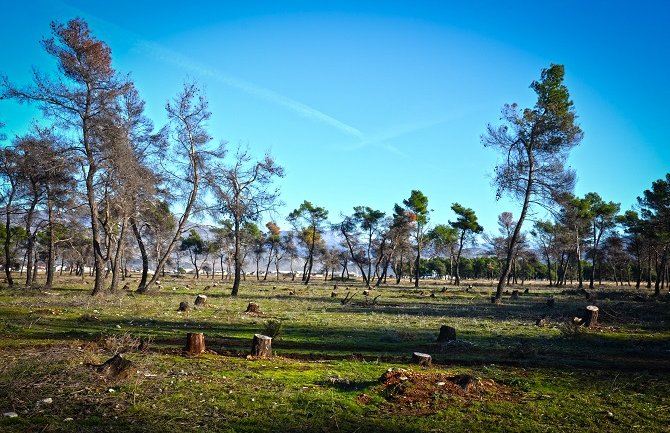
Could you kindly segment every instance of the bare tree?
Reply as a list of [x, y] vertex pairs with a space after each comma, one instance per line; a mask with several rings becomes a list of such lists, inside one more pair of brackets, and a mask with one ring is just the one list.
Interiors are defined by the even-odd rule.
[[169, 187], [180, 202], [180, 206], [183, 210], [177, 220], [174, 231], [170, 237], [164, 249], [157, 258], [155, 271], [150, 279], [144, 286], [140, 285], [137, 290], [138, 293], [145, 293], [155, 284], [168, 261], [173, 250], [185, 230], [195, 206], [201, 184], [205, 176], [208, 160], [212, 157], [216, 158], [221, 156], [223, 151], [219, 146], [212, 149], [205, 148], [211, 139], [205, 128], [207, 122], [211, 114], [208, 110], [208, 104], [200, 89], [194, 83], [187, 83], [174, 100], [166, 104], [166, 109], [170, 124], [171, 139], [164, 142], [158, 159], [164, 163], [162, 170], [166, 175], [166, 181]]
[[268, 153], [262, 160], [254, 160], [247, 149], [238, 147], [231, 165], [220, 164], [209, 173], [208, 184], [218, 202], [214, 207], [215, 213], [229, 216], [233, 224], [234, 248], [234, 275], [233, 286], [231, 294], [237, 296], [239, 289], [243, 264], [241, 242], [241, 228], [245, 223], [258, 221], [263, 213], [273, 210], [279, 203], [279, 190], [271, 188], [275, 177], [283, 177], [284, 171]]

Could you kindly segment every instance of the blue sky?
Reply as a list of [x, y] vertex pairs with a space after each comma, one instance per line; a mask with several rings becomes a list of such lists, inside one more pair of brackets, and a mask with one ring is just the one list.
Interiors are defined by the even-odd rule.
[[[286, 177], [280, 181], [285, 215], [306, 199], [329, 210], [333, 222], [356, 205], [368, 205], [388, 212], [415, 188], [428, 195], [433, 223], [445, 223], [454, 217], [449, 208], [454, 201], [474, 209], [488, 232], [496, 231], [496, 216], [504, 210], [518, 214], [519, 205], [505, 200], [497, 201], [489, 179], [498, 156], [479, 142], [488, 123], [497, 123], [503, 103], [534, 104], [530, 83], [552, 62], [566, 66], [566, 79], [585, 138], [567, 162], [578, 172], [577, 194], [596, 191], [606, 200], [621, 202], [624, 210], [634, 205], [636, 197], [670, 169], [669, 117], [670, 8], [660, 1], [640, 1], [633, 3], [594, 1], [518, 2], [360, 2], [163, 2], [112, 2], [72, 1], [7, 2], [3, 9], [7, 18], [0, 29], [0, 71], [17, 83], [29, 83], [32, 66], [51, 71], [54, 62], [42, 51], [38, 41], [49, 34], [49, 21], [85, 17], [95, 35], [110, 44], [116, 70], [131, 74], [157, 126], [164, 122], [163, 106], [189, 78], [204, 85], [213, 115], [208, 128], [217, 140], [246, 144], [260, 156], [268, 149], [286, 169]], [[37, 110], [0, 100], [0, 116], [9, 137], [25, 132]]]

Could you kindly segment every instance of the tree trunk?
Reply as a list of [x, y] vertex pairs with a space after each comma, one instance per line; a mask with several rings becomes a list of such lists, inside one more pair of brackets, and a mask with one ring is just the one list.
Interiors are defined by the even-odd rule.
[[14, 283], [11, 272], [12, 263], [11, 262], [11, 253], [10, 249], [11, 237], [11, 224], [12, 202], [16, 192], [16, 189], [13, 183], [12, 183], [10, 192], [7, 198], [6, 213], [5, 230], [6, 230], [4, 242], [5, 263], [4, 264], [6, 279], [9, 287], [12, 287]]
[[240, 237], [240, 223], [239, 219], [234, 219], [234, 276], [233, 285], [231, 293], [232, 296], [236, 296], [238, 295], [241, 278], [242, 264], [241, 252]]
[[516, 246], [521, 230], [524, 221], [530, 204], [530, 200], [532, 192], [532, 188], [534, 181], [534, 161], [530, 150], [528, 150], [528, 160], [529, 164], [528, 181], [521, 213], [516, 225], [508, 246], [505, 265], [504, 265], [497, 287], [495, 298], [496, 303], [500, 303], [506, 279], [509, 274], [515, 253]]
[[197, 355], [205, 352], [206, 349], [204, 335], [203, 333], [187, 333], [187, 338], [186, 345], [183, 351], [190, 355]]
[[253, 338], [252, 344], [251, 355], [256, 357], [263, 358], [267, 358], [272, 356], [272, 349], [271, 345], [272, 339], [271, 337], [259, 334], [255, 334]]
[[[47, 290], [52, 288], [54, 275], [55, 261], [55, 245], [54, 226], [53, 207], [53, 203], [50, 192], [47, 186], [47, 201], [48, 223], [47, 235], [48, 237], [47, 256], [46, 273], [46, 280], [45, 287]], [[62, 263], [61, 265], [61, 276], [62, 274]]]
[[456, 340], [456, 329], [452, 327], [446, 325], [442, 325], [440, 328], [438, 339], [439, 342], [446, 342]]
[[120, 280], [119, 276], [121, 269], [121, 261], [122, 251], [124, 247], [125, 233], [127, 222], [127, 218], [123, 217], [120, 231], [118, 239], [116, 243], [116, 250], [113, 258], [111, 267], [112, 271], [112, 278], [109, 290], [111, 292], [116, 292], [118, 288], [119, 280]]
[[430, 367], [432, 364], [432, 357], [428, 354], [418, 352], [414, 352], [412, 356], [412, 363], [418, 364], [425, 367]]
[[419, 245], [417, 245], [417, 254], [415, 260], [414, 279], [415, 277], [414, 285], [415, 289], [419, 287], [419, 275], [420, 271], [419, 267], [420, 263], [420, 255], [421, 249]]
[[597, 325], [599, 309], [597, 306], [590, 305], [586, 307], [585, 318], [584, 323], [587, 328], [589, 328], [593, 327]]
[[135, 218], [131, 217], [129, 221], [140, 251], [142, 263], [142, 271], [139, 284], [137, 289], [139, 292], [143, 292], [145, 288], [147, 280], [148, 275], [149, 263], [148, 255], [142, 238], [141, 233], [137, 225]]

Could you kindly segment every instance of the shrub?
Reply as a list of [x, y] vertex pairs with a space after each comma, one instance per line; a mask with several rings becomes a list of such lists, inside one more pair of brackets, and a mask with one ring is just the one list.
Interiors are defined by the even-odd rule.
[[282, 322], [279, 320], [268, 320], [265, 324], [264, 331], [263, 329], [263, 334], [274, 339], [279, 339], [280, 335], [282, 331]]

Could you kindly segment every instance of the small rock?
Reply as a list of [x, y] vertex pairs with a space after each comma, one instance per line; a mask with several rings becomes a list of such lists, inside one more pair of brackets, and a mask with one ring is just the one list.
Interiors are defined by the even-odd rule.
[[610, 418], [614, 418], [614, 414], [610, 411], [607, 411], [606, 414], [607, 417]]
[[108, 391], [110, 393], [112, 393], [116, 392], [113, 388], [109, 388]]
[[48, 397], [50, 398], [45, 398], [41, 400], [40, 399], [40, 403], [45, 404], [52, 404], [53, 402], [52, 398]]
[[121, 326], [117, 324], [116, 327], [117, 329], [121, 329]]
[[437, 382], [437, 386], [444, 386], [446, 383], [447, 382]]
[[64, 421], [66, 422], [70, 422], [74, 420], [73, 418], [69, 417], [67, 418], [65, 418]]
[[3, 413], [3, 416], [6, 417], [13, 418], [18, 417], [18, 414], [16, 412], [10, 411], [11, 412], [7, 412]]

